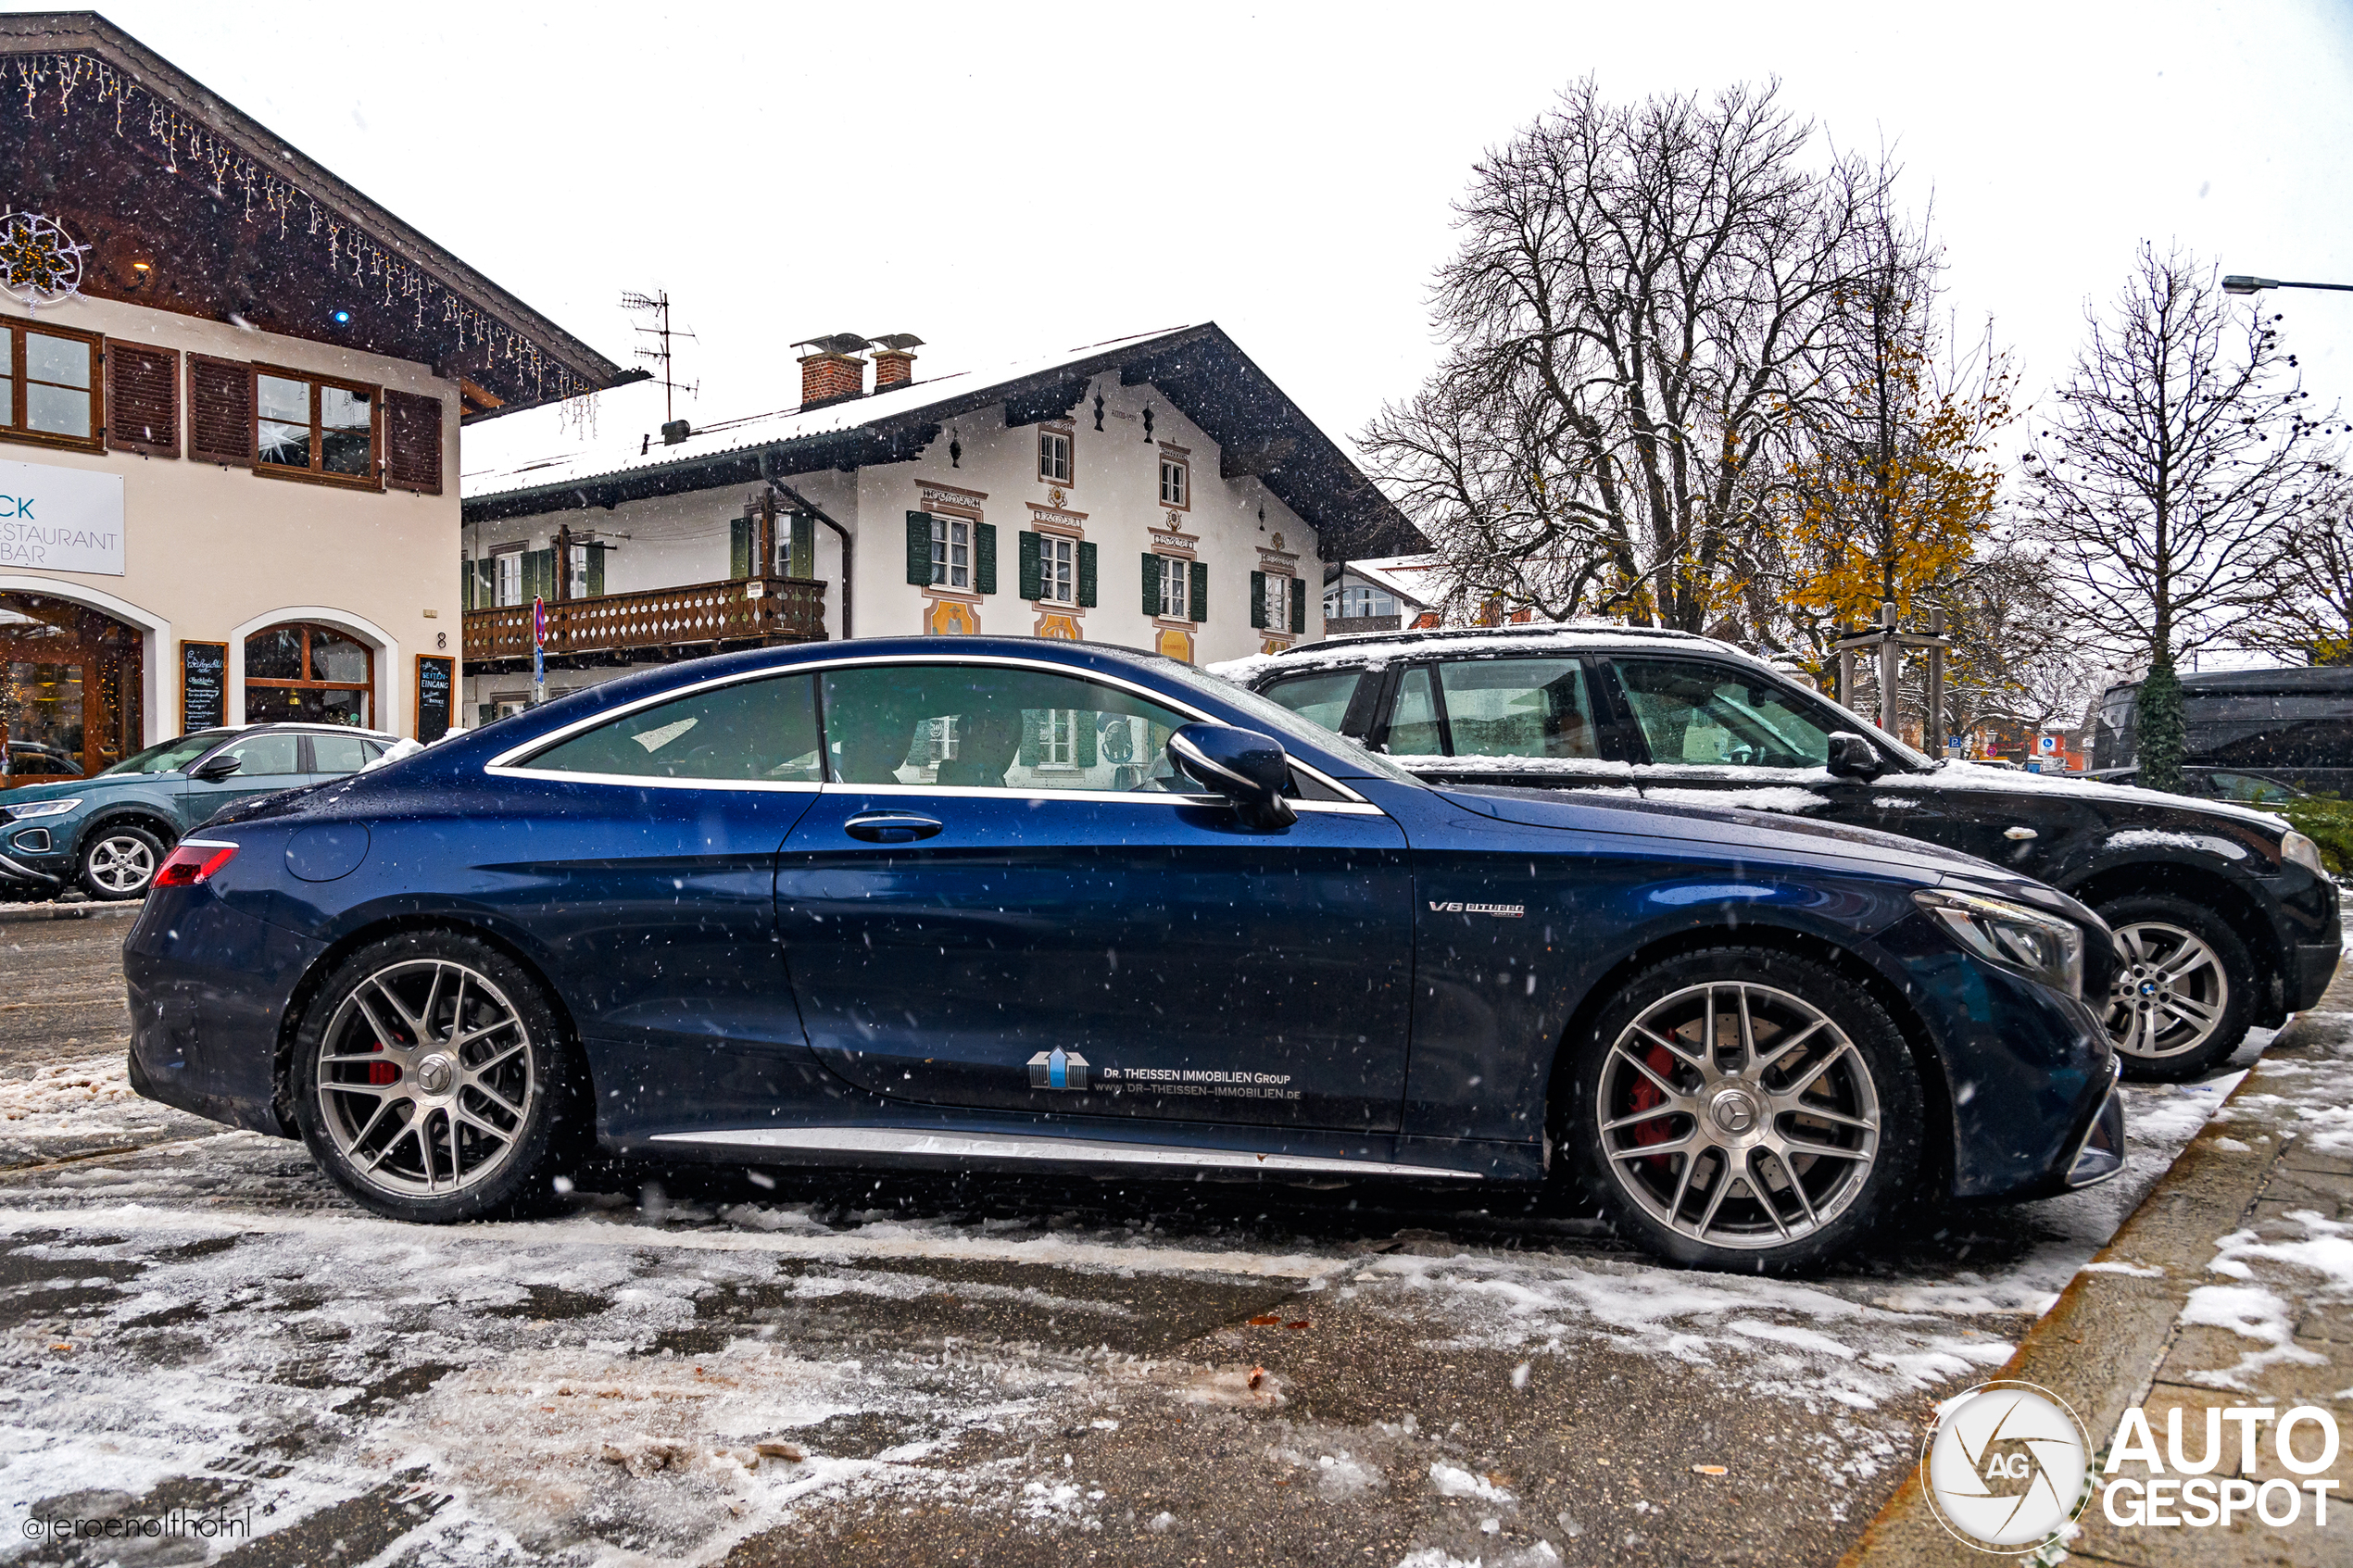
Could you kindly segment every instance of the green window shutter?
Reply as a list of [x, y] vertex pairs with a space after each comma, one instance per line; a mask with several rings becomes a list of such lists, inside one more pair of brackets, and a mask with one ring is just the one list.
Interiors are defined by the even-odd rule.
[[729, 575], [731, 579], [746, 579], [753, 575], [752, 553], [754, 521], [747, 516], [730, 519], [730, 559]]
[[587, 546], [586, 592], [589, 596], [602, 596], [606, 592], [606, 558], [607, 547], [601, 544], [592, 544]]
[[483, 558], [475, 563], [479, 575], [475, 595], [475, 607], [483, 608], [494, 608], [497, 604], [497, 565], [495, 558]]
[[906, 581], [911, 584], [927, 586], [932, 583], [932, 543], [933, 517], [928, 512], [908, 511], [906, 515]]
[[1250, 573], [1251, 586], [1251, 624], [1253, 629], [1265, 629], [1267, 625], [1265, 611], [1265, 594], [1266, 573], [1254, 571]]
[[1206, 600], [1207, 569], [1205, 563], [1196, 560], [1190, 564], [1190, 591], [1189, 598], [1189, 608], [1191, 621], [1196, 623], [1205, 622], [1206, 617]]
[[470, 611], [475, 608], [475, 590], [477, 576], [476, 562], [461, 559], [461, 608]]
[[978, 524], [974, 526], [973, 560], [975, 591], [983, 596], [994, 595], [998, 590], [997, 531], [995, 525]]
[[1160, 613], [1161, 596], [1161, 558], [1152, 553], [1144, 553], [1141, 558], [1142, 571], [1142, 610], [1147, 617], [1156, 616]]
[[1075, 759], [1077, 767], [1090, 769], [1096, 766], [1099, 759], [1097, 716], [1094, 711], [1082, 709], [1075, 713]]
[[1295, 634], [1303, 633], [1306, 629], [1306, 588], [1303, 579], [1292, 578], [1290, 586], [1290, 631]]
[[1076, 574], [1077, 604], [1083, 608], [1092, 608], [1098, 604], [1098, 546], [1091, 542], [1081, 541], [1077, 546]]
[[525, 552], [523, 571], [524, 575], [523, 599], [527, 602], [535, 598], [549, 600], [554, 599], [554, 549]]
[[485, 725], [493, 721], [495, 704], [485, 702], [477, 705], [478, 724]]
[[795, 513], [790, 515], [787, 576], [811, 580], [814, 575], [814, 537], [815, 518], [810, 513]]
[[1042, 592], [1039, 536], [1033, 531], [1024, 531], [1018, 534], [1019, 596], [1026, 601], [1036, 601]]
[[1023, 737], [1017, 759], [1019, 765], [1026, 770], [1036, 768], [1042, 754], [1046, 716], [1045, 710], [1026, 710], [1023, 712]]

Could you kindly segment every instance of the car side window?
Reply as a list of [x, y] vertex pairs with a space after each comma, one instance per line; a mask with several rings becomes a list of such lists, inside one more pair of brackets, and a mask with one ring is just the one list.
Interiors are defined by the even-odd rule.
[[1655, 762], [1666, 764], [1796, 769], [1819, 767], [1827, 760], [1830, 725], [1774, 684], [1734, 667], [1693, 659], [1613, 659], [1612, 665]]
[[1306, 719], [1334, 732], [1340, 732], [1348, 710], [1364, 673], [1356, 670], [1309, 673], [1277, 679], [1262, 689], [1263, 696]]
[[1410, 669], [1400, 682], [1385, 748], [1391, 756], [1411, 757], [1438, 756], [1445, 752], [1438, 711], [1433, 675], [1429, 666], [1420, 665]]
[[310, 740], [313, 755], [313, 771], [327, 774], [343, 774], [355, 772], [377, 752], [367, 740], [356, 735], [311, 735]]
[[1169, 736], [1189, 719], [1136, 694], [1069, 675], [1012, 666], [942, 664], [862, 666], [825, 671], [822, 680], [829, 776], [837, 782], [875, 784], [899, 784], [1019, 790], [1198, 793], [1197, 787], [1176, 772], [1165, 753]]
[[1573, 659], [1519, 658], [1456, 660], [1438, 666], [1453, 755], [1595, 759], [1601, 754], [1581, 660]]
[[243, 740], [228, 748], [228, 755], [237, 759], [239, 767], [230, 779], [235, 781], [301, 773], [299, 752], [300, 736], [293, 733], [271, 733]]
[[593, 775], [718, 781], [820, 782], [822, 777], [813, 677], [795, 675], [747, 681], [693, 693], [673, 701], [641, 709], [573, 737], [518, 764], [528, 770]]

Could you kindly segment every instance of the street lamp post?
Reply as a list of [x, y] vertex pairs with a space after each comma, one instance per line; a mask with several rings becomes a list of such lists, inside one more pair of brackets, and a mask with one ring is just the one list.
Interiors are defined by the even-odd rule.
[[2252, 295], [2267, 289], [2290, 288], [2313, 289], [2353, 293], [2353, 284], [2304, 282], [2290, 282], [2246, 275], [2226, 275], [2221, 281], [2222, 290], [2231, 295]]

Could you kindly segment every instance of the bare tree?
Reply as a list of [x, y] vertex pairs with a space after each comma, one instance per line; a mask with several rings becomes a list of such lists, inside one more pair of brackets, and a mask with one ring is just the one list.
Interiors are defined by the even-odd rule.
[[2276, 655], [2315, 665], [2353, 665], [2353, 486], [2341, 478], [2322, 493], [2295, 530], [2286, 579], [2287, 594], [2246, 628], [2247, 644]]
[[2233, 312], [2207, 270], [2176, 249], [2161, 255], [2145, 242], [2109, 322], [2088, 309], [2089, 339], [2057, 396], [2061, 410], [2023, 458], [2030, 476], [2026, 508], [2070, 572], [2086, 614], [2145, 663], [2141, 764], [2145, 781], [2165, 786], [2178, 765], [2178, 687], [2171, 671], [2177, 655], [2226, 639], [2283, 597], [2293, 530], [2332, 470], [2300, 406], [2308, 397], [2279, 342], [2275, 317]]
[[1445, 593], [1466, 606], [1498, 599], [1555, 620], [1598, 611], [1689, 630], [1734, 629], [1769, 607], [1754, 586], [1775, 555], [1763, 503], [1786, 469], [1777, 441], [1825, 396], [1824, 368], [1858, 268], [1858, 238], [1883, 200], [1887, 169], [1851, 156], [1808, 160], [1816, 132], [1779, 106], [1774, 84], [1611, 106], [1590, 79], [1478, 168], [1458, 209], [1462, 246], [1438, 275], [1434, 320], [1447, 349], [1439, 371], [1410, 399], [1383, 408], [1362, 444], [1441, 555]]

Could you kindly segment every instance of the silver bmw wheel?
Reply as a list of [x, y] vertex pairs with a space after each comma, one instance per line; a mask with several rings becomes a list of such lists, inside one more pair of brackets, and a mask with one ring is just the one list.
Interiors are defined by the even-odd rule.
[[1831, 1017], [1792, 992], [1758, 985], [1723, 981], [1675, 990], [1642, 1011], [1610, 1046], [1594, 1104], [1604, 1160], [1612, 1180], [1654, 1220], [1678, 1235], [1707, 1246], [1747, 1251], [1784, 1247], [1835, 1222], [1862, 1194], [1881, 1148], [1880, 1095], [1865, 1055]]
[[2182, 1056], [2204, 1047], [2222, 1024], [2231, 1002], [2229, 973], [2220, 956], [2208, 943], [2188, 929], [2163, 922], [2141, 921], [2116, 927], [2120, 963], [2105, 1023], [2116, 1048], [2132, 1057], [2154, 1060]]
[[426, 958], [396, 963], [370, 974], [352, 990], [331, 1019], [320, 1049], [315, 1090], [321, 1124], [359, 1180], [388, 1194], [415, 1198], [450, 1195], [486, 1180], [509, 1164], [531, 1120], [541, 1087], [535, 1077], [530, 1035], [517, 1009], [501, 989], [479, 971], [448, 960]]
[[127, 897], [141, 891], [153, 880], [157, 865], [154, 843], [144, 834], [111, 833], [101, 836], [87, 851], [84, 860], [85, 876], [103, 896]]

